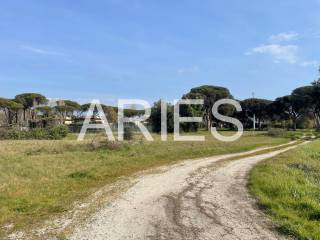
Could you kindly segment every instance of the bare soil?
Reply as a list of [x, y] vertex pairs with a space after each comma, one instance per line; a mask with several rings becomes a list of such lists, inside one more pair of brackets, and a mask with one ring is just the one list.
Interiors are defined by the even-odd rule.
[[[78, 227], [68, 239], [77, 240], [93, 239], [98, 240], [125, 240], [129, 239], [172, 240], [182, 239], [186, 240], [239, 239], [243, 240], [260, 239], [272, 240], [274, 239], [283, 239], [273, 231], [271, 225], [257, 208], [255, 202], [250, 196], [247, 189], [247, 180], [248, 173], [253, 166], [264, 159], [270, 158], [296, 147], [288, 145], [282, 145], [283, 149], [275, 149], [266, 153], [260, 151], [273, 149], [274, 147], [259, 149], [247, 152], [186, 161], [175, 165], [162, 168], [158, 171], [141, 176], [135, 179], [132, 186], [113, 200], [107, 203], [84, 224]], [[233, 158], [240, 158], [237, 160], [230, 160]]]

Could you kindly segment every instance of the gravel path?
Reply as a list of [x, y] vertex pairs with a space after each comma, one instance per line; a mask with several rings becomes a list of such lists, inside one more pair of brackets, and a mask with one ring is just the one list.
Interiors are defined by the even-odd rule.
[[[115, 200], [100, 210], [83, 226], [79, 227], [69, 239], [74, 240], [110, 240], [145, 239], [156, 240], [160, 239], [173, 240], [189, 240], [237, 239], [241, 240], [252, 239], [267, 240], [282, 239], [268, 228], [263, 216], [254, 206], [254, 202], [250, 197], [246, 188], [248, 171], [258, 162], [294, 148], [296, 147], [283, 145], [283, 149], [265, 153], [257, 152], [271, 148], [265, 148], [238, 154], [231, 154], [189, 161], [162, 169], [161, 173], [155, 173], [142, 176], [135, 180], [135, 184]], [[237, 160], [231, 161], [226, 159], [240, 156], [244, 157]], [[256, 153], [260, 155], [247, 156]]]

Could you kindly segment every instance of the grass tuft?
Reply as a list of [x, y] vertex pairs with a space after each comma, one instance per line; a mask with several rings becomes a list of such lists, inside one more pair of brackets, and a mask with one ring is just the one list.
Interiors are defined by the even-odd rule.
[[[230, 143], [219, 142], [206, 132], [200, 132], [195, 135], [204, 134], [208, 140], [204, 142], [174, 142], [170, 134], [168, 142], [162, 142], [159, 135], [153, 135], [155, 142], [145, 142], [142, 135], [134, 135], [134, 139], [129, 142], [122, 143], [105, 141], [105, 138], [95, 135], [90, 136], [83, 142], [75, 141], [76, 136], [70, 136], [65, 140], [36, 140], [0, 141], [0, 236], [8, 233], [2, 226], [13, 222], [14, 227], [11, 231], [27, 228], [54, 215], [62, 213], [71, 208], [73, 203], [82, 199], [95, 189], [116, 181], [119, 177], [128, 176], [143, 170], [175, 162], [179, 160], [204, 157], [220, 154], [232, 153], [251, 150], [258, 147], [286, 143], [287, 139], [269, 137], [262, 134], [246, 133], [240, 140]], [[234, 134], [229, 132], [223, 134]]]
[[252, 192], [257, 198], [259, 203], [270, 216], [276, 225], [278, 230], [282, 233], [296, 239], [315, 240], [320, 240], [320, 141], [315, 141], [307, 145], [302, 146], [290, 152], [285, 153], [261, 163], [256, 166], [251, 173], [249, 186]]

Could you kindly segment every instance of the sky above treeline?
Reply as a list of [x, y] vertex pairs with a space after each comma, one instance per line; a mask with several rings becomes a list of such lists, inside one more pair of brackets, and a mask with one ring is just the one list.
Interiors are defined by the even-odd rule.
[[249, 98], [255, 92], [255, 97], [272, 99], [288, 94], [295, 88], [310, 83], [318, 77], [317, 71], [320, 64], [320, 0], [242, 0], [200, 0], [95, 0], [91, 1], [39, 0], [2, 0], [0, 8], [0, 96], [10, 98], [21, 92], [39, 92], [51, 98], [73, 99], [83, 103], [97, 98], [105, 103], [114, 104], [118, 98], [133, 98], [144, 99], [151, 102], [162, 98], [170, 101], [177, 99], [194, 87], [202, 85], [214, 85], [227, 87], [237, 99]]

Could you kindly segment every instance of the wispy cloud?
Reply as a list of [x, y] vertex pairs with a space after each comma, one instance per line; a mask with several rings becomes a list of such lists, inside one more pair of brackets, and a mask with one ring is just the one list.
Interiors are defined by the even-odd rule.
[[190, 66], [192, 67], [181, 68], [177, 70], [177, 73], [182, 75], [183, 74], [191, 74], [196, 73], [200, 71], [200, 68], [197, 66]]
[[41, 48], [25, 45], [20, 45], [19, 47], [24, 50], [32, 52], [37, 54], [44, 55], [62, 56], [64, 56], [67, 54], [60, 52], [53, 51], [46, 49]]
[[302, 63], [301, 61], [301, 66], [306, 67], [319, 67], [320, 66], [320, 62], [318, 61], [303, 61]]
[[247, 55], [260, 54], [268, 55], [272, 57], [275, 63], [284, 62], [288, 63], [293, 64], [297, 63], [298, 59], [297, 53], [298, 51], [298, 46], [294, 45], [286, 45], [272, 44], [266, 45], [264, 44], [257, 47], [253, 48], [245, 54]]
[[258, 54], [263, 55], [269, 55], [272, 59], [274, 63], [280, 63], [282, 62], [290, 64], [296, 64], [300, 66], [307, 67], [315, 67], [319, 66], [320, 62], [319, 61], [304, 59], [298, 54], [299, 50], [299, 45], [288, 44], [290, 43], [285, 44], [282, 42], [288, 42], [298, 38], [299, 34], [295, 32], [284, 32], [277, 34], [269, 36], [269, 43], [265, 44], [262, 44], [258, 46], [253, 48], [246, 52], [246, 55], [254, 55]]
[[298, 33], [294, 32], [283, 32], [281, 33], [272, 35], [269, 37], [269, 41], [275, 43], [283, 42], [287, 41], [291, 41], [297, 39], [299, 35]]

